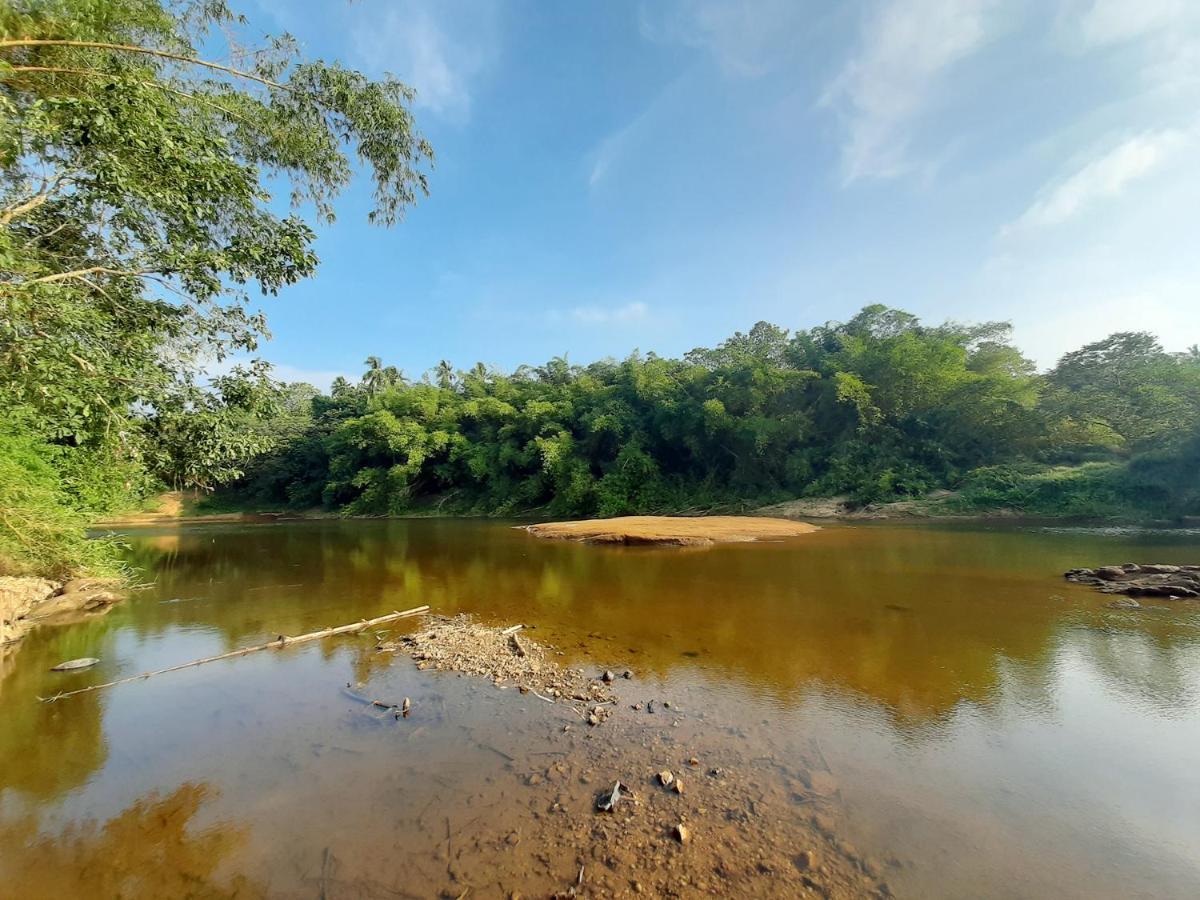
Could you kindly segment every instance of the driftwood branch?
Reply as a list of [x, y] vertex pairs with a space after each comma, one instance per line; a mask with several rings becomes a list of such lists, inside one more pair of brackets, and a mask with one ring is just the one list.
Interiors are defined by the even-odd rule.
[[243, 648], [177, 665], [71, 691], [59, 693], [47, 698], [38, 698], [44, 702], [51, 702], [79, 694], [86, 693], [224, 659], [228, 659], [263, 650], [277, 649], [341, 634], [355, 633], [364, 629], [402, 618], [423, 614], [430, 609], [427, 605], [403, 611], [399, 611], [375, 618], [293, 637], [281, 636], [270, 642]]

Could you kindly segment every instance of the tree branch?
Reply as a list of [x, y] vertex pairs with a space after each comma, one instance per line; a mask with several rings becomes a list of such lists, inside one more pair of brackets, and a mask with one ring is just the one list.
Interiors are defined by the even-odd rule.
[[[219, 104], [204, 96], [174, 88], [160, 82], [138, 79], [129, 79], [120, 74], [103, 72], [99, 70], [40, 66], [13, 66], [10, 71], [27, 73], [69, 74], [110, 79], [114, 81], [125, 81], [147, 87], [155, 88], [199, 103], [219, 111], [251, 127], [259, 127], [244, 116]], [[6, 224], [2, 219], [0, 225]]]
[[160, 50], [132, 45], [102, 42], [68, 40], [64, 39], [20, 39], [0, 41], [0, 50], [22, 47], [53, 46], [60, 46], [110, 50], [141, 54], [207, 68], [259, 83], [269, 87], [291, 91], [287, 86], [252, 73], [206, 60]]
[[104, 274], [122, 277], [142, 277], [153, 273], [153, 270], [126, 270], [116, 269], [104, 266], [94, 266], [83, 269], [65, 272], [56, 273], [20, 282], [17, 287], [26, 287], [37, 284], [52, 283], [69, 279], [76, 279], [91, 274]]
[[43, 180], [42, 185], [38, 192], [26, 200], [11, 205], [0, 211], [0, 227], [7, 226], [15, 219], [41, 206], [61, 187], [70, 180], [66, 175], [60, 175], [48, 182]]

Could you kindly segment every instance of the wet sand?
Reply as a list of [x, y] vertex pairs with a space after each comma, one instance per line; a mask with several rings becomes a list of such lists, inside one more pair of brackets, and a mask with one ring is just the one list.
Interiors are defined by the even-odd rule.
[[710, 546], [716, 543], [735, 543], [759, 541], [775, 541], [809, 534], [818, 530], [817, 526], [791, 520], [765, 517], [735, 516], [680, 517], [662, 516], [629, 516], [604, 519], [545, 523], [526, 526], [524, 530], [535, 537], [603, 544], [641, 544], [687, 546]]

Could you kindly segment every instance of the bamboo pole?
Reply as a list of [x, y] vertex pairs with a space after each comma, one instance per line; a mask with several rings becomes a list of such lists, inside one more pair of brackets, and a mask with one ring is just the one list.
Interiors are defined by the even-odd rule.
[[46, 698], [38, 697], [43, 702], [51, 702], [68, 697], [99, 690], [203, 664], [236, 657], [263, 650], [277, 649], [326, 637], [355, 632], [387, 622], [428, 612], [430, 606], [426, 605], [403, 611], [398, 611], [375, 618], [293, 637], [281, 636], [270, 642], [243, 648], [154, 671], [146, 672], [112, 681], [67, 692], [62, 692]]

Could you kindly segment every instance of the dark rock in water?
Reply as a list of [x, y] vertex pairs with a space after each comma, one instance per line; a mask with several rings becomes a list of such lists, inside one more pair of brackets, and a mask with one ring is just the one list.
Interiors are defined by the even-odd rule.
[[596, 810], [602, 812], [609, 812], [613, 811], [620, 800], [624, 799], [624, 785], [618, 780], [610, 791], [606, 790], [599, 795], [596, 800]]
[[795, 857], [794, 862], [797, 868], [803, 872], [812, 870], [816, 865], [816, 856], [813, 850], [804, 850]]
[[1093, 569], [1085, 568], [1073, 569], [1065, 573], [1065, 578], [1070, 581], [1095, 587], [1103, 593], [1160, 597], [1172, 599], [1200, 597], [1200, 565], [1137, 564], [1129, 563], [1122, 566], [1106, 566]]
[[61, 663], [53, 667], [50, 671], [70, 671], [89, 668], [101, 662], [96, 658], [80, 658]]
[[1114, 601], [1108, 604], [1110, 608], [1119, 609], [1138, 609], [1142, 608], [1139, 602], [1131, 597], [1126, 597]]

